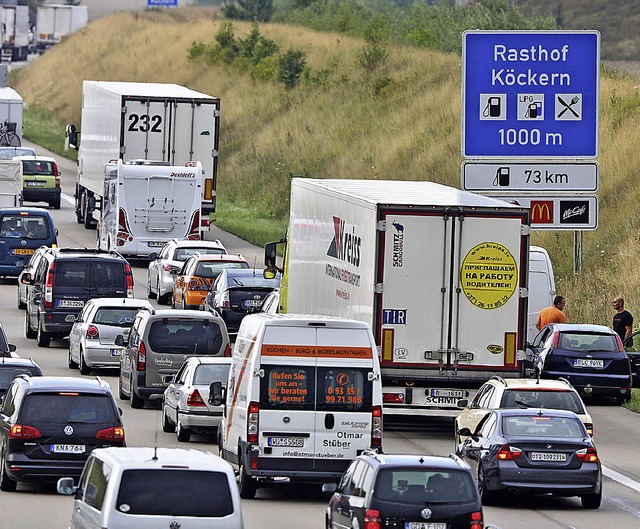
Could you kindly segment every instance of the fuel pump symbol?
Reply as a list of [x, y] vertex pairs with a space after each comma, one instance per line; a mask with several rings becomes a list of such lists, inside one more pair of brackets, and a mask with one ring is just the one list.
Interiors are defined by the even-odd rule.
[[499, 167], [496, 172], [495, 178], [492, 184], [497, 187], [508, 187], [510, 184], [510, 171], [509, 167]]

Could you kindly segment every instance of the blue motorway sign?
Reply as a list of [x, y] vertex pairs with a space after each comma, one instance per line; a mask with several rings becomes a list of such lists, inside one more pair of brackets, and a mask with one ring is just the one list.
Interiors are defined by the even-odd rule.
[[178, 3], [178, 0], [147, 0], [147, 6], [148, 8], [157, 7], [177, 7]]
[[594, 158], [598, 156], [599, 84], [600, 34], [596, 31], [468, 31], [463, 34], [463, 88], [462, 153], [465, 158]]

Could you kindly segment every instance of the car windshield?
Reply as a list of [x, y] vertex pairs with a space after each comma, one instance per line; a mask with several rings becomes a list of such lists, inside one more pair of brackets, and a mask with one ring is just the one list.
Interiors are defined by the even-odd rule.
[[200, 364], [195, 371], [193, 384], [198, 385], [208, 385], [215, 381], [219, 381], [226, 385], [230, 368], [230, 364]]
[[452, 503], [473, 502], [476, 498], [475, 484], [470, 474], [463, 471], [449, 471], [430, 468], [403, 469], [388, 469], [380, 471], [375, 488], [375, 496], [378, 501], [405, 504], [418, 504], [423, 505], [431, 503]]
[[559, 417], [537, 415], [533, 416], [511, 416], [503, 417], [503, 431], [505, 435], [510, 436], [543, 437], [548, 438], [581, 437], [585, 437], [587, 433], [579, 419], [570, 417]]
[[111, 398], [106, 395], [99, 395], [79, 394], [75, 392], [67, 392], [63, 393], [37, 393], [26, 395], [20, 418], [22, 422], [35, 424], [54, 423], [82, 423], [95, 424], [116, 421], [115, 410]]
[[183, 262], [196, 253], [200, 253], [202, 255], [221, 255], [226, 253], [222, 248], [200, 247], [191, 247], [187, 248], [176, 248], [174, 255], [174, 260]]
[[505, 391], [501, 407], [504, 408], [539, 408], [558, 409], [571, 411], [577, 414], [581, 414], [585, 413], [584, 408], [577, 394], [572, 391], [536, 390], [513, 389]]
[[617, 352], [619, 349], [614, 335], [589, 333], [580, 333], [573, 332], [569, 333], [562, 333], [560, 337], [559, 349], [575, 352]]
[[227, 475], [221, 472], [179, 469], [160, 469], [156, 470], [127, 470], [123, 472], [115, 508], [124, 515], [147, 515], [181, 517], [222, 517], [232, 515], [234, 511]]
[[95, 315], [93, 321], [97, 324], [107, 325], [121, 327], [130, 327], [133, 321], [133, 320], [139, 309], [138, 307], [133, 307], [129, 308], [123, 307], [118, 307], [114, 308], [110, 307], [99, 308]]
[[217, 323], [208, 319], [201, 319], [193, 320], [177, 318], [163, 318], [152, 323], [149, 333], [149, 345], [152, 351], [159, 353], [186, 353], [215, 355], [219, 353], [223, 342], [221, 330]]
[[32, 376], [36, 376], [40, 375], [40, 370], [34, 366], [35, 367], [25, 366], [7, 366], [0, 363], [0, 392], [6, 392], [12, 381], [20, 374], [26, 374]]
[[43, 215], [23, 215], [19, 214], [7, 214], [3, 215], [0, 224], [0, 236], [10, 238], [31, 239], [35, 240], [40, 239], [47, 239], [50, 237], [49, 224]]

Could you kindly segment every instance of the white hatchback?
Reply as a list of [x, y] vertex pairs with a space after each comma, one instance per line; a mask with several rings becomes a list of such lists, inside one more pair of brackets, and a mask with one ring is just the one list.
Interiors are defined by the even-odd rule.
[[125, 334], [130, 330], [135, 316], [140, 309], [154, 309], [148, 301], [131, 298], [99, 298], [88, 301], [76, 319], [69, 336], [68, 366], [72, 369], [79, 368], [82, 375], [89, 375], [92, 368], [111, 368], [120, 366], [120, 357], [124, 348], [115, 344], [115, 337]]
[[138, 447], [95, 449], [88, 458], [77, 487], [72, 478], [61, 478], [58, 482], [57, 489], [60, 494], [75, 495], [70, 527], [81, 529], [131, 529], [182, 528], [199, 529], [244, 529], [243, 520], [238, 489], [232, 467], [219, 457], [211, 453], [191, 449]]

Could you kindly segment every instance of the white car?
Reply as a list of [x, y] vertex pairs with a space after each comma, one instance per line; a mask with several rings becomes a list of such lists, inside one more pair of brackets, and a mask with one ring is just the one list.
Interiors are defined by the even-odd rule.
[[162, 249], [158, 255], [152, 254], [152, 259], [148, 266], [147, 295], [149, 299], [157, 299], [159, 304], [168, 304], [172, 296], [175, 274], [181, 270], [184, 263], [187, 259], [196, 253], [205, 254], [226, 254], [228, 253], [221, 240], [209, 241], [199, 241], [171, 239]]
[[190, 440], [191, 431], [215, 433], [222, 417], [223, 405], [215, 406], [209, 402], [210, 387], [213, 382], [221, 382], [226, 388], [231, 361], [231, 357], [201, 357], [195, 356], [187, 359], [180, 370], [166, 389], [164, 393], [162, 404], [162, 427], [164, 432], [176, 432], [177, 440], [182, 442]]
[[108, 368], [119, 367], [123, 347], [115, 345], [115, 338], [128, 332], [138, 311], [144, 308], [152, 310], [152, 306], [148, 301], [131, 298], [99, 298], [88, 301], [78, 316], [72, 328], [69, 338], [68, 366], [72, 369], [79, 368], [82, 375], [88, 375], [92, 368]]

